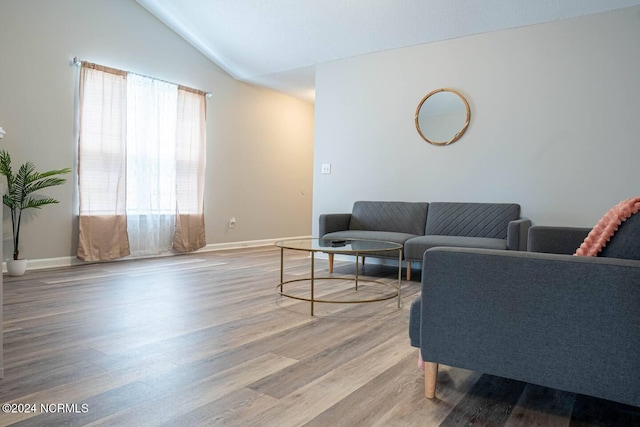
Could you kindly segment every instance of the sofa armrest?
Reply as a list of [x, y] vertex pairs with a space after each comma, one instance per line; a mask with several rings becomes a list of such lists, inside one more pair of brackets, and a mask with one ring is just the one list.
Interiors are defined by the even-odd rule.
[[434, 248], [426, 251], [423, 261], [420, 344], [423, 360], [477, 371], [545, 386], [640, 406], [640, 383], [632, 373], [640, 371], [640, 343], [638, 305], [640, 298], [640, 261], [526, 252], [452, 248]]
[[333, 232], [338, 231], [348, 230], [351, 217], [351, 213], [335, 213], [333, 214], [321, 214], [319, 218], [319, 237], [322, 238], [325, 234]]
[[529, 229], [528, 245], [527, 250], [531, 252], [536, 252], [560, 254], [565, 254], [569, 255], [574, 254], [590, 231], [591, 229], [587, 228], [565, 227], [539, 226], [534, 226]]
[[532, 224], [531, 220], [524, 218], [523, 218], [509, 222], [507, 232], [507, 250], [513, 250], [524, 251], [527, 249], [527, 245], [528, 231]]

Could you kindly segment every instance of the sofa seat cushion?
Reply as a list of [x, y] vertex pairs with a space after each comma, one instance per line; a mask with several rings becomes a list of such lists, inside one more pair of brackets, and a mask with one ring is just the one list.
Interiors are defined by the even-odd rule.
[[[337, 239], [344, 240], [348, 239], [371, 240], [383, 241], [397, 243], [403, 245], [408, 240], [418, 236], [411, 234], [394, 232], [382, 231], [347, 230], [324, 234], [322, 237], [326, 239]], [[393, 258], [397, 259], [398, 255], [397, 251], [382, 251], [384, 252], [379, 252], [367, 254], [366, 256]]]
[[350, 239], [373, 240], [392, 242], [396, 243], [403, 244], [409, 239], [419, 237], [413, 234], [383, 231], [346, 230], [324, 234], [323, 238], [328, 239]]
[[504, 239], [473, 237], [436, 235], [423, 236], [415, 237], [405, 242], [404, 250], [405, 252], [404, 257], [408, 260], [422, 262], [424, 254], [428, 249], [439, 246], [452, 247], [478, 248], [503, 250], [507, 250], [507, 243]]

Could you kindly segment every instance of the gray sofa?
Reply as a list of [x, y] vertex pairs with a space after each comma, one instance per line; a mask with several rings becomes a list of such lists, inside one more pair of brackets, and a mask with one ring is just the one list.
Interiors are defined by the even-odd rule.
[[[423, 257], [422, 293], [411, 305], [409, 332], [412, 346], [418, 347], [425, 364], [425, 396], [434, 397], [438, 364], [444, 364], [576, 393], [584, 394], [632, 405], [640, 406], [640, 307], [640, 261], [631, 258], [640, 258], [640, 213], [622, 225], [599, 257], [572, 256], [590, 229], [554, 227], [532, 227], [529, 231], [529, 249], [539, 252], [519, 252], [476, 249], [435, 248], [427, 251]], [[636, 233], [628, 233], [635, 226]]]
[[[520, 250], [526, 250], [527, 231], [531, 224], [530, 220], [520, 217], [520, 206], [516, 204], [496, 203], [420, 202], [372, 201], [355, 201], [351, 213], [325, 214], [319, 216], [319, 237], [327, 239], [364, 239], [388, 241], [403, 244], [403, 254], [407, 267], [407, 280], [411, 280], [411, 262], [421, 263], [426, 250], [438, 246]], [[333, 254], [329, 254], [329, 272], [333, 271]], [[390, 255], [381, 253], [374, 255], [383, 258]]]

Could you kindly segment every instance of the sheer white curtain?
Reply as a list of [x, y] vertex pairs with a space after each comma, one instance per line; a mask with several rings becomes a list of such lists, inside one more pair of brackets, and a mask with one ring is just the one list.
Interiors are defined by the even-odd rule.
[[176, 149], [177, 85], [130, 73], [127, 81], [127, 227], [132, 256], [140, 256], [158, 254], [170, 251], [175, 227], [176, 186]]
[[78, 258], [89, 261], [114, 259], [129, 254], [136, 256], [154, 255], [172, 251], [188, 252], [201, 248], [206, 244], [203, 206], [206, 139], [205, 127], [206, 111], [204, 92], [151, 78], [83, 62], [80, 85], [79, 189], [80, 195], [80, 235]]

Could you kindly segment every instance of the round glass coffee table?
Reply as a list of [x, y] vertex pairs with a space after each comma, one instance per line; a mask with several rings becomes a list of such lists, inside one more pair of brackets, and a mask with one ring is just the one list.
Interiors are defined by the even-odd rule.
[[[280, 248], [281, 253], [280, 272], [280, 283], [276, 286], [281, 296], [310, 302], [310, 310], [312, 317], [314, 313], [314, 303], [340, 303], [344, 304], [355, 303], [368, 303], [382, 301], [397, 297], [398, 307], [400, 309], [401, 300], [402, 244], [383, 241], [350, 239], [344, 240], [309, 238], [286, 240], [276, 242], [275, 246]], [[317, 280], [345, 280], [350, 279], [355, 282], [355, 291], [358, 291], [359, 282], [367, 282], [390, 287], [392, 291], [374, 298], [368, 298], [349, 300], [319, 299], [315, 297], [315, 285]], [[379, 280], [364, 279], [359, 276], [358, 258], [376, 253], [387, 253], [392, 257], [394, 252], [398, 253], [398, 270], [397, 283], [390, 283]], [[335, 276], [316, 277], [315, 272], [315, 253], [339, 254], [355, 256], [355, 273], [353, 277]], [[309, 252], [311, 258], [310, 273], [309, 277], [284, 280], [284, 249]], [[310, 298], [294, 295], [285, 292], [284, 286], [289, 283], [308, 281], [310, 285]]]

